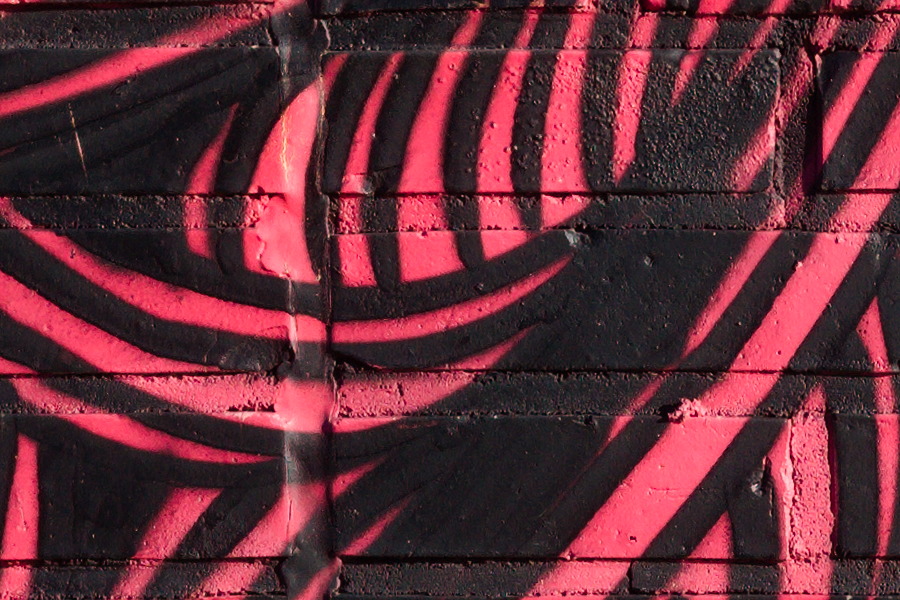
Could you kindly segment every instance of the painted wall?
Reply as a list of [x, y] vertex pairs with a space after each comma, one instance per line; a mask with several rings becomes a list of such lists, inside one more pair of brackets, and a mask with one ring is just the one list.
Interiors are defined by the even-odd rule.
[[896, 0], [342, 0], [172, 1], [5, 0], [0, 6], [0, 588], [0, 599], [247, 600], [482, 600], [575, 596], [599, 599], [750, 596], [867, 598], [900, 594], [900, 8]]

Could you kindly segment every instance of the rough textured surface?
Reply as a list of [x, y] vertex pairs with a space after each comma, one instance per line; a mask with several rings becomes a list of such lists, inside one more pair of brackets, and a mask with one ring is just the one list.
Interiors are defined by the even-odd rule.
[[741, 600], [866, 599], [900, 596], [900, 177], [896, 148], [900, 133], [900, 5], [894, 0], [178, 0], [0, 0], [0, 600], [378, 600], [582, 598], [589, 600]]

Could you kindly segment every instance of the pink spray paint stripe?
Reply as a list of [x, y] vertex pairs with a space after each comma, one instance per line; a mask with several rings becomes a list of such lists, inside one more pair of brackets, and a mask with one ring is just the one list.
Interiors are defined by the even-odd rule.
[[[319, 122], [323, 91], [319, 86], [311, 85], [298, 95], [283, 112], [262, 149], [252, 181], [250, 189], [281, 194], [270, 199], [254, 228], [245, 231], [245, 260], [248, 270], [277, 276], [315, 285], [320, 284], [306, 245], [306, 236], [296, 234], [304, 231], [307, 173]], [[331, 85], [329, 79], [344, 62], [337, 59], [326, 65], [323, 86]]]
[[235, 558], [258, 556], [273, 556], [286, 550], [293, 551], [297, 536], [327, 504], [326, 484], [322, 483], [302, 484], [288, 483], [283, 485], [281, 495], [272, 507], [250, 532], [237, 543], [228, 556]]
[[[55, 391], [49, 393], [39, 380], [29, 379], [17, 379], [11, 381], [21, 399], [30, 405], [43, 411], [62, 408], [65, 412], [56, 416], [77, 427], [103, 438], [131, 448], [187, 460], [227, 464], [251, 464], [275, 460], [272, 456], [224, 450], [177, 437], [149, 427], [123, 415], [92, 412], [93, 408], [74, 397]], [[48, 406], [46, 398], [52, 396], [53, 403]]]
[[102, 414], [84, 415], [60, 415], [60, 418], [81, 429], [99, 437], [133, 449], [190, 461], [219, 464], [252, 464], [278, 460], [270, 456], [222, 450], [173, 436], [143, 425], [123, 415]]
[[[897, 486], [898, 455], [897, 450], [900, 446], [900, 440], [897, 429], [882, 421], [876, 415], [878, 480], [879, 489], [878, 500], [878, 523], [876, 533], [877, 556], [886, 556], [893, 523]], [[884, 371], [889, 369], [890, 363], [877, 301], [875, 297], [861, 319], [857, 329], [875, 370]], [[897, 405], [890, 376], [874, 377], [873, 382], [876, 392], [875, 408], [877, 413], [892, 413]], [[874, 594], [881, 576], [881, 563], [876, 561], [870, 584], [870, 593]]]
[[378, 540], [390, 524], [399, 516], [412, 500], [413, 496], [409, 496], [398, 501], [395, 505], [391, 507], [373, 523], [369, 527], [363, 531], [344, 548], [340, 550], [340, 554], [351, 556], [363, 554], [365, 550]]
[[215, 368], [155, 356], [66, 312], [4, 273], [0, 273], [0, 287], [5, 291], [0, 297], [0, 308], [9, 318], [51, 340], [76, 357], [100, 370], [118, 372], [190, 372], [215, 370]]
[[[0, 559], [7, 560], [25, 560], [38, 558], [39, 520], [39, 496], [38, 445], [35, 441], [19, 433], [17, 437], [17, 449], [3, 535]], [[4, 575], [0, 584], [0, 589], [6, 593], [21, 594], [26, 598], [30, 582], [29, 569], [20, 574], [12, 570], [3, 569]]]
[[[682, 422], [670, 425], [659, 440], [645, 455], [641, 461], [622, 482], [567, 549], [563, 555], [578, 557], [640, 557], [683, 505], [685, 499], [695, 492], [700, 484], [721, 458], [722, 453], [744, 428], [749, 418], [689, 418]], [[672, 464], [671, 456], [692, 456], [690, 463], [661, 469], [660, 465]], [[705, 428], [710, 432], [702, 437], [705, 444], [698, 449], [698, 428]], [[674, 493], [648, 495], [648, 489], [672, 489]], [[605, 540], [602, 547], [597, 546], [597, 538]], [[624, 530], [620, 523], [629, 523]]]
[[[443, 176], [443, 153], [450, 110], [459, 79], [462, 75], [468, 55], [468, 51], [446, 51], [439, 56], [427, 90], [419, 106], [409, 136], [401, 178], [398, 187], [398, 193], [444, 193]], [[479, 30], [484, 12], [472, 11], [456, 33], [451, 43], [452, 47], [464, 47], [471, 44]]]
[[[725, 277], [690, 331], [682, 358], [695, 350], [706, 338], [721, 317], [737, 296], [777, 238], [766, 232], [753, 232], [740, 256], [729, 269]], [[751, 142], [748, 152], [737, 163], [732, 175], [738, 189], [749, 188], [765, 161], [758, 161], [760, 140], [770, 135], [768, 122], [755, 134], [755, 141]], [[786, 116], [794, 111], [811, 84], [811, 73], [798, 67], [793, 72], [779, 97], [779, 113]], [[830, 20], [825, 22], [832, 27], [817, 28], [818, 38], [824, 41], [831, 38], [836, 30]], [[784, 214], [779, 218], [777, 206], [770, 215], [770, 220], [780, 221], [784, 220]]]
[[341, 281], [344, 286], [351, 287], [377, 287], [377, 281], [374, 271], [368, 236], [364, 234], [335, 235], [336, 244], [339, 260]]
[[891, 40], [895, 37], [899, 23], [891, 18], [877, 23], [867, 45], [867, 50], [872, 53], [861, 54], [859, 59], [855, 64], [840, 94], [828, 108], [823, 120], [822, 133], [822, 161], [826, 162], [852, 113], [863, 94], [882, 57], [879, 52], [885, 49]]
[[[683, 55], [673, 87], [671, 99], [671, 103], [674, 107], [679, 104], [685, 91], [689, 85], [696, 70], [703, 60], [705, 53], [702, 49], [714, 38], [718, 31], [719, 26], [717, 18], [701, 17], [692, 20], [692, 27], [688, 36], [687, 47], [701, 49], [695, 52], [687, 52]], [[727, 14], [734, 0], [700, 0], [697, 10], [697, 14]]]
[[247, 335], [251, 335], [273, 339], [286, 339], [290, 317], [286, 312], [258, 308], [218, 299], [159, 281], [132, 271], [125, 272], [90, 254], [66, 238], [53, 232], [28, 230], [21, 233], [71, 270], [120, 300], [151, 316], [178, 323]]
[[38, 372], [26, 366], [4, 358], [0, 358], [0, 373], [8, 375], [31, 374], [37, 374]]
[[[892, 530], [894, 511], [896, 506], [897, 496], [898, 450], [900, 446], [900, 438], [895, 422], [888, 422], [885, 417], [876, 416], [877, 442], [878, 480], [879, 490], [878, 501], [877, 556], [888, 556], [888, 546]], [[873, 577], [873, 586], [877, 581], [877, 577]]]
[[[701, 396], [701, 401], [715, 407], [717, 398], [745, 397], [747, 406], [752, 409], [762, 401], [779, 379], [778, 372], [763, 375], [759, 385], [748, 386], [746, 381], [735, 376], [734, 372], [740, 370], [759, 370], [759, 361], [774, 360], [761, 366], [778, 371], [787, 366], [826, 308], [866, 243], [868, 235], [855, 235], [843, 244], [835, 243], [834, 236], [818, 235], [804, 259], [804, 265], [796, 269], [757, 330], [750, 338], [724, 378]], [[699, 454], [693, 450], [694, 439], [689, 440], [689, 447], [683, 447], [688, 439], [679, 432], [677, 426], [671, 426], [598, 512], [592, 523], [632, 522], [636, 507], [642, 506], [645, 486], [636, 482], [654, 481], [657, 476], [653, 457], [692, 455], [692, 472], [681, 473], [680, 485], [694, 489], [712, 469], [743, 427], [719, 431], [706, 452]], [[642, 552], [665, 526], [679, 508], [674, 503], [670, 506], [659, 506], [640, 523], [643, 539], [637, 542]], [[877, 219], [891, 200], [886, 193], [870, 204], [851, 199], [841, 209], [835, 219], [850, 215], [871, 220]], [[870, 155], [869, 163], [890, 160], [891, 152]], [[581, 549], [577, 538], [566, 555], [578, 554]]]
[[371, 90], [360, 115], [347, 158], [341, 188], [343, 194], [369, 194], [368, 177], [369, 161], [371, 149], [374, 140], [376, 124], [391, 84], [404, 58], [404, 53], [394, 53], [387, 60]]
[[541, 191], [548, 193], [558, 193], [590, 191], [582, 162], [582, 124], [581, 117], [584, 80], [587, 69], [587, 54], [582, 50], [589, 45], [596, 13], [572, 13], [563, 46], [572, 50], [558, 50], [546, 115], [541, 171]]
[[431, 312], [388, 320], [356, 321], [336, 322], [333, 327], [333, 340], [337, 343], [373, 343], [406, 340], [433, 335], [476, 322], [512, 305], [533, 292], [559, 272], [572, 258], [567, 256], [544, 268], [510, 285], [490, 294]]
[[399, 231], [411, 231], [420, 232], [430, 229], [446, 230], [450, 229], [445, 213], [444, 198], [440, 195], [432, 194], [398, 198], [396, 202], [397, 210], [397, 227]]
[[[139, 544], [133, 559], [161, 559], [171, 557], [187, 534], [221, 492], [215, 489], [189, 488], [173, 489], [145, 533]], [[162, 562], [153, 565], [141, 564], [131, 564], [127, 566], [112, 593], [111, 597], [141, 597], [147, 586], [161, 570]]]
[[505, 56], [485, 116], [478, 153], [479, 158], [476, 172], [478, 192], [483, 193], [494, 191], [499, 192], [513, 190], [511, 156], [515, 115], [522, 89], [524, 76], [532, 53], [525, 49], [530, 42], [540, 17], [540, 12], [527, 12], [523, 18], [523, 23], [513, 43], [512, 48]]
[[[737, 190], [748, 190], [775, 147], [767, 141], [771, 134], [771, 124], [765, 121], [755, 133], [742, 157], [737, 161], [732, 169], [731, 178]], [[813, 77], [812, 69], [804, 69], [803, 58], [795, 64], [794, 69], [783, 86], [776, 102], [775, 119], [775, 138], [783, 135], [784, 129], [790, 122], [790, 116], [807, 96]], [[820, 46], [827, 46], [836, 33], [840, 22], [829, 18], [818, 20], [812, 36]], [[802, 179], [793, 185], [787, 200], [787, 215], [781, 216], [788, 219], [791, 212], [797, 209], [798, 200], [802, 198]], [[770, 151], [763, 155], [764, 149], [768, 147]], [[801, 49], [798, 54], [806, 53]]]
[[[856, 330], [862, 341], [872, 364], [872, 372], [891, 373], [891, 364], [883, 332], [883, 326], [876, 296], [872, 301], [866, 311], [861, 318]], [[894, 408], [892, 404], [891, 407], [879, 407], [879, 412], [893, 412]], [[893, 396], [892, 392], [889, 397]]]
[[[22, 112], [70, 99], [98, 88], [121, 83], [142, 72], [163, 66], [203, 50], [209, 45], [235, 33], [232, 20], [227, 18], [211, 18], [199, 24], [157, 39], [155, 47], [135, 48], [119, 52], [85, 66], [36, 84], [23, 87], [0, 95], [0, 119]], [[304, 0], [286, 0], [273, 12], [277, 14], [286, 12], [295, 6], [303, 4]], [[168, 45], [183, 45], [187, 43], [197, 47], [164, 47]], [[266, 19], [275, 15], [264, 13]], [[250, 24], [237, 30], [249, 28]]]
[[[729, 83], [732, 82], [749, 65], [753, 58], [763, 46], [767, 38], [779, 21], [779, 17], [769, 16], [760, 24], [747, 47], [735, 64], [728, 79]], [[784, 12], [790, 5], [792, 0], [772, 0], [766, 12], [772, 15], [778, 15]]]
[[187, 57], [197, 52], [200, 48], [173, 48], [156, 47], [152, 48], [137, 48], [115, 53], [113, 56], [99, 60], [92, 64], [32, 85], [25, 86], [12, 91], [0, 94], [0, 119], [43, 106], [63, 101], [105, 87], [124, 82], [131, 77]]
[[773, 245], [779, 238], [779, 232], [754, 232], [740, 254], [732, 263], [715, 292], [711, 296], [709, 302], [690, 329], [681, 356], [682, 361], [703, 343], [719, 322], [724, 313], [737, 297]]
[[[20, 560], [37, 559], [39, 555], [39, 533], [40, 521], [38, 455], [38, 444], [33, 440], [19, 433], [17, 437], [17, 449], [12, 481], [10, 489], [0, 556], [4, 560]], [[30, 598], [32, 568], [25, 566], [19, 567], [5, 566], [0, 577], [0, 590], [5, 596], [13, 598]]]
[[[213, 191], [218, 170], [218, 166], [227, 137], [232, 125], [237, 106], [236, 104], [231, 107], [228, 116], [221, 130], [203, 153], [197, 162], [190, 176], [185, 190], [185, 194], [209, 194]], [[185, 198], [183, 203], [185, 234], [188, 249], [199, 256], [211, 260], [215, 260], [215, 252], [211, 235], [208, 230], [206, 206], [204, 200], [193, 196]]]
[[619, 72], [619, 84], [617, 88], [616, 124], [613, 129], [613, 148], [612, 173], [615, 184], [619, 184], [627, 173], [636, 156], [636, 143], [642, 116], [642, 105], [648, 76], [652, 60], [652, 52], [639, 50], [626, 52], [623, 56]]
[[647, 79], [652, 60], [652, 52], [644, 50], [652, 45], [658, 23], [658, 15], [650, 13], [642, 17], [639, 12], [633, 23], [627, 47], [637, 49], [637, 52], [629, 50], [624, 53], [619, 69], [616, 99], [616, 121], [613, 131], [613, 155], [612, 170], [614, 183], [619, 184], [628, 171], [636, 155], [636, 142], [642, 116], [642, 108]]
[[455, 237], [451, 232], [438, 232], [434, 233], [422, 232], [402, 234], [396, 237], [399, 254], [401, 281], [405, 283], [426, 280], [448, 274], [465, 270], [465, 266], [460, 258]]

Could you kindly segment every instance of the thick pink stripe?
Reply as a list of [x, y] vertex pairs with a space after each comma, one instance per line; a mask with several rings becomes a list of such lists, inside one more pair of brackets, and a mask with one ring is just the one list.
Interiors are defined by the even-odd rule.
[[4, 290], [0, 298], [0, 309], [11, 319], [50, 339], [76, 357], [102, 371], [127, 373], [134, 372], [190, 372], [214, 370], [214, 368], [158, 357], [143, 351], [123, 340], [71, 315], [45, 299], [4, 273], [0, 273], [0, 289]]
[[[39, 495], [38, 444], [33, 440], [19, 433], [17, 440], [17, 449], [9, 498], [0, 556], [4, 560], [22, 560], [38, 558], [39, 520]], [[4, 569], [4, 576], [0, 584], [0, 589], [7, 593], [18, 594], [26, 598], [30, 582], [30, 572], [18, 573]]]
[[369, 94], [357, 124], [346, 163], [341, 188], [342, 194], [366, 194], [371, 193], [368, 173], [370, 152], [374, 140], [376, 124], [394, 76], [402, 63], [404, 57], [403, 53], [394, 53], [387, 60]]
[[[443, 152], [449, 113], [458, 82], [464, 70], [468, 51], [449, 51], [442, 53], [439, 57], [424, 98], [419, 106], [409, 137], [401, 178], [398, 188], [399, 193], [443, 192]], [[464, 47], [471, 44], [478, 32], [484, 12], [472, 11], [451, 42], [453, 47]]]

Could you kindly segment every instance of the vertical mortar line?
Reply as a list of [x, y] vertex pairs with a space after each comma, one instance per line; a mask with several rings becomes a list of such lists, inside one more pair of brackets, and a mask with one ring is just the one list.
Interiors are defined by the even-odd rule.
[[[333, 423], [338, 411], [338, 384], [335, 374], [332, 348], [333, 344], [333, 293], [334, 277], [332, 261], [332, 248], [335, 231], [334, 223], [336, 218], [336, 200], [324, 193], [322, 184], [324, 155], [322, 151], [327, 125], [325, 118], [326, 100], [326, 92], [321, 75], [324, 57], [330, 47], [331, 38], [327, 21], [314, 14], [314, 21], [317, 27], [321, 27], [325, 37], [325, 44], [316, 62], [318, 70], [319, 112], [316, 133], [317, 140], [313, 148], [313, 158], [316, 162], [315, 167], [315, 189], [318, 201], [326, 202], [324, 223], [325, 231], [323, 238], [323, 274], [322, 278], [323, 314], [325, 329], [325, 338], [323, 348], [326, 365], [325, 377], [331, 398], [331, 406], [322, 428], [323, 442], [324, 477], [328, 540], [328, 557], [337, 561], [334, 524], [336, 523], [333, 490], [331, 484], [333, 469], [333, 455], [332, 447], [334, 436]], [[341, 566], [335, 573], [336, 582], [340, 582]]]

